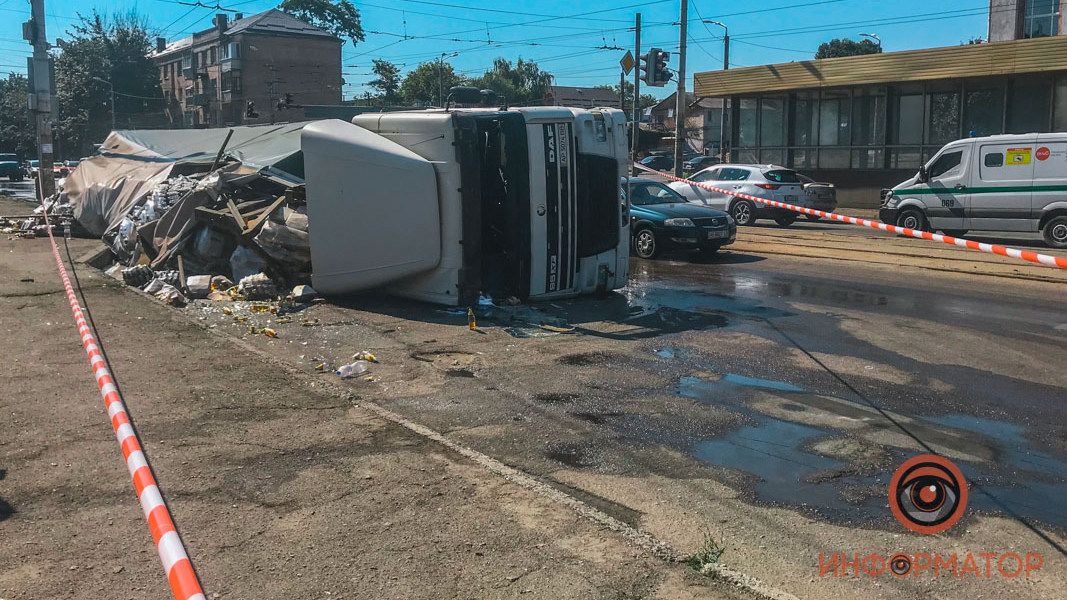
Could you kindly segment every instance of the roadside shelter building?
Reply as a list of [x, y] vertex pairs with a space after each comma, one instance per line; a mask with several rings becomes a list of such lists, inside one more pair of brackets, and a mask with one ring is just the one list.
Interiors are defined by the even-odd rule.
[[879, 190], [904, 180], [945, 143], [959, 138], [1006, 133], [1067, 131], [1067, 36], [1056, 36], [759, 66], [694, 74], [694, 91], [699, 98], [728, 98], [730, 160], [739, 163], [773, 163], [796, 168], [818, 179], [837, 183], [840, 198], [855, 205], [876, 205]]

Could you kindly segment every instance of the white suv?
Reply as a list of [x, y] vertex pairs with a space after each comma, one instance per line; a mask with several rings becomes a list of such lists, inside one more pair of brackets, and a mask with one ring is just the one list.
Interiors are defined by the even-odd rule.
[[[774, 165], [756, 165], [722, 164], [705, 169], [689, 177], [692, 181], [775, 201], [813, 208], [810, 203], [802, 182], [797, 173], [790, 169]], [[669, 186], [690, 201], [728, 212], [736, 220], [738, 225], [751, 225], [758, 218], [773, 219], [779, 226], [787, 227], [795, 221], [798, 213], [738, 198], [729, 194], [711, 191], [686, 182], [671, 182]]]

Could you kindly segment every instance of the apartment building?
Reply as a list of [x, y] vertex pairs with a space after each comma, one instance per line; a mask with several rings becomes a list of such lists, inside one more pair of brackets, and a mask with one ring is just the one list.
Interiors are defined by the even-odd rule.
[[[161, 86], [166, 103], [166, 114], [173, 125], [181, 127], [219, 127], [231, 125], [304, 120], [302, 105], [339, 104], [342, 98], [341, 55], [342, 41], [328, 32], [313, 26], [277, 9], [246, 17], [238, 12], [231, 22], [226, 14], [216, 14], [211, 28], [169, 43], [164, 38], [157, 38], [156, 50], [151, 55], [159, 69]], [[249, 101], [255, 116], [249, 116]]]

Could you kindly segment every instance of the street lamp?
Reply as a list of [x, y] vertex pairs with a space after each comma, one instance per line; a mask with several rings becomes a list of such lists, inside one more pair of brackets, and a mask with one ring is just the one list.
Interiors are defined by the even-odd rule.
[[861, 32], [857, 35], [875, 40], [880, 51], [882, 48], [882, 42], [878, 34], [874, 33], [867, 33]]
[[112, 82], [99, 77], [94, 77], [91, 78], [98, 82], [104, 83], [109, 86], [110, 96], [111, 124], [111, 130], [114, 131], [116, 126], [115, 103], [115, 94]]
[[[720, 126], [719, 150], [721, 162], [726, 162], [726, 150], [725, 141], [727, 120], [726, 116], [727, 112], [727, 99], [724, 95], [722, 99]], [[723, 41], [723, 70], [729, 70], [729, 35], [727, 25], [719, 21], [702, 19], [703, 24], [709, 24], [716, 25], [723, 28], [724, 32]]]

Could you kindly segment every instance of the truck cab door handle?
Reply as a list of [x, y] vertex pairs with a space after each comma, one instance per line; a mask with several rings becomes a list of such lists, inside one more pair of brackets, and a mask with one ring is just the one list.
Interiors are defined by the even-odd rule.
[[963, 190], [967, 189], [965, 185], [961, 184], [957, 184], [954, 186], [956, 190]]

